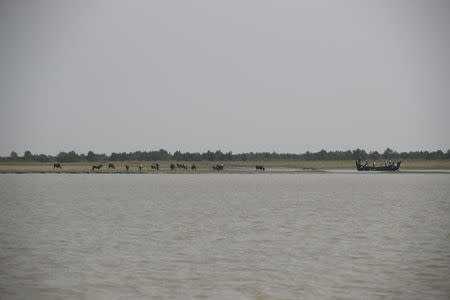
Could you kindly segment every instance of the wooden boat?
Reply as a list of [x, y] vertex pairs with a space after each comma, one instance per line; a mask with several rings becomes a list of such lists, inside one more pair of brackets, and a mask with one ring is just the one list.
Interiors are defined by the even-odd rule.
[[394, 164], [383, 166], [371, 166], [367, 164], [365, 164], [363, 165], [359, 159], [357, 162], [356, 160], [356, 167], [358, 171], [395, 171], [399, 169], [401, 162], [401, 161], [398, 162]]

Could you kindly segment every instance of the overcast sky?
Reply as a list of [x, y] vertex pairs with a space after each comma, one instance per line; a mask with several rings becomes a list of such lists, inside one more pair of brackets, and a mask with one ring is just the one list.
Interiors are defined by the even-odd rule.
[[169, 151], [198, 152], [217, 150], [238, 152], [263, 151], [302, 153], [306, 151], [363, 149], [382, 151], [388, 146], [398, 151], [450, 149], [450, 1], [242, 1], [12, 1], [0, 1], [0, 155], [9, 155], [11, 151], [53, 154], [64, 151], [109, 153], [165, 149]]

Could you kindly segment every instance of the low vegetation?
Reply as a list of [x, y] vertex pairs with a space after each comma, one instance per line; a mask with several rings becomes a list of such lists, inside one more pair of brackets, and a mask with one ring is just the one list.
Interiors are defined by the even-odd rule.
[[[450, 169], [450, 149], [445, 153], [440, 150], [432, 152], [425, 151], [405, 152], [400, 153], [388, 148], [382, 154], [376, 151], [368, 152], [360, 149], [344, 151], [330, 151], [308, 152], [301, 154], [255, 152], [234, 154], [230, 152], [224, 153], [219, 150], [214, 152], [194, 153], [177, 151], [173, 153], [163, 150], [145, 152], [139, 151], [127, 153], [97, 154], [90, 150], [87, 154], [79, 154], [73, 151], [69, 152], [61, 152], [55, 156], [40, 154], [33, 154], [28, 150], [20, 157], [14, 150], [8, 157], [0, 157], [0, 172], [5, 173], [13, 172], [20, 173], [36, 172], [49, 173], [55, 172], [74, 173], [143, 173], [166, 172], [174, 173], [189, 172], [213, 172], [212, 165], [225, 164], [224, 172], [256, 172], [255, 165], [263, 166], [267, 172], [305, 172], [338, 169], [355, 169], [355, 160], [359, 159], [378, 162], [378, 164], [383, 164], [385, 160], [402, 161], [401, 170]], [[178, 168], [171, 170], [170, 163], [179, 163], [186, 165], [187, 169]], [[151, 165], [160, 164], [160, 170], [152, 169]], [[104, 165], [98, 170], [93, 170], [93, 165]], [[56, 168], [53, 163], [60, 163], [63, 168]], [[197, 167], [195, 171], [190, 169], [193, 164]], [[108, 168], [108, 164], [114, 164], [114, 168]]]
[[110, 155], [102, 154], [98, 154], [90, 151], [86, 154], [79, 154], [74, 151], [66, 152], [61, 152], [55, 156], [40, 154], [33, 154], [28, 150], [20, 157], [14, 150], [8, 157], [0, 157], [0, 162], [28, 161], [26, 162], [59, 162], [63, 163], [72, 162], [103, 162], [107, 161], [116, 162], [139, 161], [137, 162], [152, 161], [173, 161], [196, 162], [205, 161], [214, 162], [237, 162], [274, 161], [276, 162], [283, 161], [296, 163], [298, 161], [353, 161], [359, 159], [372, 161], [376, 160], [380, 161], [389, 159], [394, 160], [434, 160], [438, 161], [443, 160], [450, 160], [450, 149], [445, 152], [439, 150], [430, 152], [426, 151], [397, 152], [389, 148], [382, 153], [375, 151], [368, 152], [361, 149], [342, 151], [329, 151], [323, 150], [316, 152], [306, 152], [302, 154], [298, 154], [269, 152], [259, 152], [239, 153], [235, 154], [231, 152], [224, 153], [220, 150], [201, 153], [182, 152], [178, 151], [171, 153], [163, 149], [156, 151], [138, 151], [126, 153], [125, 152], [119, 153], [114, 152]]

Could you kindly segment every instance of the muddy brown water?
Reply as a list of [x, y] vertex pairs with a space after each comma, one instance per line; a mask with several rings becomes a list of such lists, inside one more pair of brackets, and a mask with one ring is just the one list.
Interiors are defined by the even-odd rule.
[[362, 174], [316, 173], [312, 174], [101, 174], [0, 174], [0, 296], [6, 299], [107, 299], [130, 298], [193, 299], [306, 299], [329, 298], [362, 299], [448, 299], [450, 292], [450, 174], [424, 174], [378, 173]]

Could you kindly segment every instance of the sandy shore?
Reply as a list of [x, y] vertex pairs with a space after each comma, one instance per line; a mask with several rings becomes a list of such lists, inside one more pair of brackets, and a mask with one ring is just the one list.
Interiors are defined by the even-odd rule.
[[[292, 173], [305, 172], [342, 171], [350, 171], [355, 170], [355, 163], [352, 161], [301, 161], [293, 160], [291, 161], [257, 161], [211, 162], [207, 161], [193, 162], [179, 162], [187, 165], [188, 169], [177, 168], [173, 171], [169, 169], [171, 162], [166, 161], [156, 162], [100, 162], [96, 163], [88, 162], [66, 163], [61, 163], [63, 169], [57, 169], [53, 168], [53, 163], [27, 162], [20, 161], [14, 162], [0, 162], [0, 173], [159, 173], [212, 173], [217, 172], [212, 169], [213, 164], [224, 163], [224, 173], [255, 173], [255, 165], [263, 165], [266, 169], [265, 173]], [[400, 170], [401, 172], [444, 171], [450, 171], [450, 160], [437, 161], [415, 160], [403, 161]], [[160, 171], [151, 169], [151, 164], [160, 163]], [[103, 167], [99, 170], [92, 171], [92, 165], [103, 164]], [[190, 167], [195, 164], [197, 169], [193, 172]], [[108, 168], [109, 163], [114, 164], [115, 168]], [[142, 165], [142, 172], [139, 171], [139, 165]], [[126, 165], [129, 165], [129, 171], [126, 171]]]

